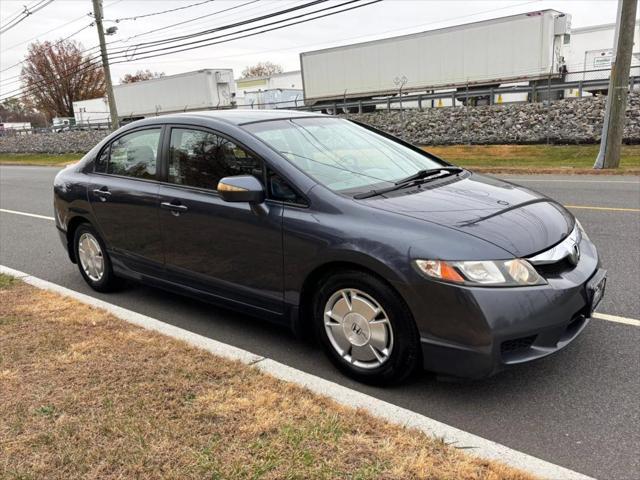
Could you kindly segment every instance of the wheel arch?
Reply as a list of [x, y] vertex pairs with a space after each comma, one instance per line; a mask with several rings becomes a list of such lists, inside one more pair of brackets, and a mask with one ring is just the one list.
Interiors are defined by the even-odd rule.
[[346, 271], [356, 271], [368, 274], [376, 278], [387, 285], [395, 292], [404, 303], [408, 305], [406, 298], [398, 288], [394, 281], [390, 280], [386, 274], [370, 267], [354, 261], [344, 260], [332, 260], [317, 266], [306, 275], [301, 287], [298, 308], [298, 313], [293, 323], [294, 331], [304, 337], [309, 337], [312, 329], [312, 310], [314, 294], [320, 282], [329, 275], [337, 272]]

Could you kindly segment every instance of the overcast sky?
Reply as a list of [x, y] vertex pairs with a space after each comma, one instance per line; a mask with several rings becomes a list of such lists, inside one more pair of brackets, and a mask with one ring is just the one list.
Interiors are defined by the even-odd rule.
[[[419, 0], [385, 0], [370, 6], [311, 22], [235, 41], [162, 57], [120, 64], [112, 66], [112, 76], [116, 84], [125, 73], [145, 69], [171, 74], [204, 68], [232, 68], [237, 78], [245, 66], [266, 60], [281, 64], [285, 70], [299, 70], [299, 52], [326, 47], [411, 33], [519, 13], [544, 9], [554, 9], [571, 14], [573, 28], [606, 23], [614, 23], [618, 1], [558, 1], [550, 0], [516, 1], [453, 0], [441, 1]], [[264, 0], [166, 30], [126, 41], [131, 37], [162, 27], [247, 3], [249, 0], [213, 0], [196, 6], [169, 13], [139, 19], [105, 23], [105, 27], [117, 26], [119, 31], [107, 41], [119, 41], [111, 46], [121, 48], [135, 43], [191, 33], [207, 28], [211, 28], [302, 4], [309, 0]], [[56, 0], [0, 36], [0, 69], [4, 69], [24, 59], [27, 47], [33, 41], [58, 40], [74, 33], [90, 23], [91, 19], [87, 14], [92, 11], [92, 0]], [[104, 19], [112, 20], [152, 13], [199, 3], [204, 0], [104, 0]], [[0, 0], [0, 16], [3, 24], [21, 10], [24, 4], [32, 5], [40, 0]], [[73, 37], [87, 49], [97, 44], [97, 34], [94, 27], [89, 27]], [[19, 66], [0, 74], [5, 81], [1, 90], [5, 92], [19, 85], [8, 82], [19, 73]], [[312, 7], [316, 9], [325, 8], [325, 4]]]

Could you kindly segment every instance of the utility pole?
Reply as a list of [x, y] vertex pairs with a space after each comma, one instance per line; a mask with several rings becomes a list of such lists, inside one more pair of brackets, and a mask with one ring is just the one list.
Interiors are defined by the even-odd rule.
[[102, 22], [103, 19], [102, 4], [101, 0], [92, 0], [93, 4], [95, 21], [98, 33], [103, 67], [104, 71], [106, 88], [111, 120], [111, 126], [113, 130], [117, 129], [119, 125], [118, 116], [113, 90], [113, 86], [111, 80], [110, 70], [104, 35], [103, 23]]
[[610, 168], [618, 168], [620, 162], [621, 148], [622, 143], [629, 84], [630, 67], [632, 55], [634, 31], [637, 6], [637, 0], [619, 0], [614, 43], [614, 54], [612, 61], [611, 73], [606, 104], [605, 113], [600, 150], [594, 166], [595, 169]]

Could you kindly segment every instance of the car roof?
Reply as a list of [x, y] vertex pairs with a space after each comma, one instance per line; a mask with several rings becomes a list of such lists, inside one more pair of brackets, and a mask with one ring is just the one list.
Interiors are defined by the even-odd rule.
[[222, 120], [237, 125], [242, 125], [247, 123], [294, 118], [309, 117], [325, 117], [326, 115], [316, 113], [291, 110], [252, 110], [235, 109], [231, 110], [208, 110], [188, 112], [175, 114], [175, 116], [183, 118], [209, 118]]

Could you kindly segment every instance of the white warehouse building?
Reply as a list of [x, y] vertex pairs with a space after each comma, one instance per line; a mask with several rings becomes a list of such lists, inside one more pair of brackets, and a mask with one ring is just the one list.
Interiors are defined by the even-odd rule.
[[[605, 24], [573, 29], [566, 62], [568, 71], [567, 81], [574, 81], [609, 78], [609, 71], [613, 55], [613, 47], [615, 31], [615, 24]], [[634, 31], [634, 43], [631, 66], [631, 75], [640, 76], [640, 20], [637, 20]]]
[[237, 106], [240, 108], [256, 108], [260, 109], [271, 108], [284, 108], [304, 105], [304, 100], [302, 78], [301, 71], [292, 71], [266, 76], [237, 79], [235, 80], [236, 84]]

